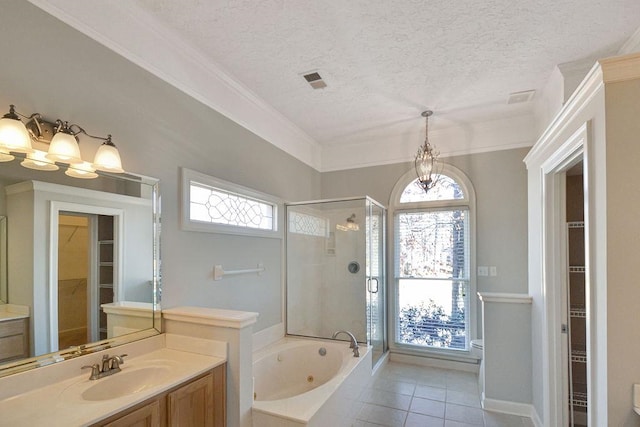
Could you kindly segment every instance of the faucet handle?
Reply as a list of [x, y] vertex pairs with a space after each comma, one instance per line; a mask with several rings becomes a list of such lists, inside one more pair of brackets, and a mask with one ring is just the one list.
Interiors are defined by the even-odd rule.
[[123, 359], [125, 357], [129, 355], [127, 354], [123, 354], [121, 355], [117, 355], [112, 357], [111, 360], [111, 369], [113, 370], [117, 370], [121, 369], [119, 367], [120, 365], [125, 363]]
[[91, 375], [89, 379], [91, 380], [95, 380], [99, 378], [100, 370], [100, 365], [96, 363], [97, 364], [81, 366], [81, 369], [85, 369], [88, 368], [92, 369]]

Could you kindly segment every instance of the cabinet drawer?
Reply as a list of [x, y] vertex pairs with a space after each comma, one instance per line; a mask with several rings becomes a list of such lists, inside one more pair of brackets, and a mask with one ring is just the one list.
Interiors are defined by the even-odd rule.
[[16, 335], [20, 335], [25, 333], [25, 323], [24, 319], [19, 319], [15, 320], [0, 322], [0, 338], [5, 337]]
[[156, 400], [131, 412], [124, 416], [105, 425], [104, 427], [152, 427], [159, 426], [161, 421], [160, 412], [160, 402]]
[[25, 341], [23, 335], [13, 335], [15, 336], [4, 337], [0, 338], [0, 361], [4, 361], [20, 357], [25, 357]]

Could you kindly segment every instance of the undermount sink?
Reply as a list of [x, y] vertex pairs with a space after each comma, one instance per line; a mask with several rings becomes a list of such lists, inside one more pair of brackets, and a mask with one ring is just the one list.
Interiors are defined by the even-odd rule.
[[101, 401], [114, 399], [142, 391], [155, 386], [163, 382], [170, 372], [169, 366], [149, 366], [133, 369], [124, 369], [120, 372], [108, 377], [102, 379], [96, 380], [94, 384], [81, 393], [81, 399], [88, 401]]

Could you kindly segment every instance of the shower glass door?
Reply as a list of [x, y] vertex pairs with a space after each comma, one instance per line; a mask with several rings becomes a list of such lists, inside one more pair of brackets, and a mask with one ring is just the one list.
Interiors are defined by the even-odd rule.
[[385, 263], [385, 237], [386, 209], [367, 197], [366, 202], [367, 217], [366, 250], [366, 264], [367, 307], [368, 338], [372, 348], [373, 366], [379, 361], [387, 348], [386, 335], [386, 327], [385, 294], [386, 290]]

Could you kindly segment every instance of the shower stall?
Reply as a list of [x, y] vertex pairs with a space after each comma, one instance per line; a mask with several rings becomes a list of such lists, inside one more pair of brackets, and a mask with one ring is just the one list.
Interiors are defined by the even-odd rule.
[[387, 349], [386, 332], [386, 282], [385, 259], [386, 209], [379, 203], [368, 197], [294, 203], [286, 205], [287, 290], [286, 294], [287, 334], [310, 337], [329, 338], [338, 330], [346, 330], [354, 334], [358, 341], [372, 346], [374, 367]]

